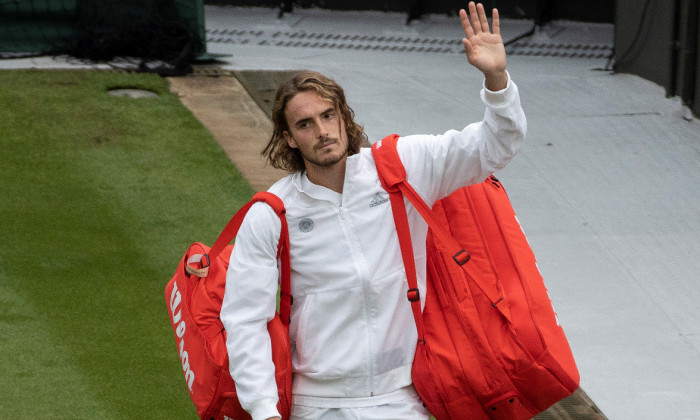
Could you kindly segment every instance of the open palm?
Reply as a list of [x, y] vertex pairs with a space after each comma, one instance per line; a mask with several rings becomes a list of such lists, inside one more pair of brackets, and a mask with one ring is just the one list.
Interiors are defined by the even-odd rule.
[[468, 4], [469, 12], [469, 16], [463, 8], [459, 14], [465, 36], [462, 40], [467, 58], [469, 63], [486, 75], [504, 71], [506, 67], [506, 57], [505, 48], [500, 33], [500, 22], [497, 9], [493, 10], [492, 32], [489, 28], [489, 24], [482, 4], [475, 5], [474, 1]]

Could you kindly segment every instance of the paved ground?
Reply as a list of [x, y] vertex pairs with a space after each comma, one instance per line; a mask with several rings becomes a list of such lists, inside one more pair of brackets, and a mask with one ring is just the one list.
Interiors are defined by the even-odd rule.
[[179, 95], [181, 100], [212, 134], [255, 191], [267, 190], [274, 182], [286, 175], [284, 171], [277, 170], [266, 164], [260, 153], [268, 141], [272, 131], [272, 124], [265, 113], [248, 94], [239, 81], [230, 74], [218, 72], [214, 75], [170, 78], [171, 91]]

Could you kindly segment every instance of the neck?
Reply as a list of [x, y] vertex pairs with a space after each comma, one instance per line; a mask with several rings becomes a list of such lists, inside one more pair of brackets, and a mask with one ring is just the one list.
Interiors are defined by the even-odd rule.
[[315, 165], [307, 162], [306, 167], [306, 172], [308, 179], [313, 183], [325, 187], [342, 195], [345, 176], [346, 159], [344, 159], [333, 165], [325, 167]]

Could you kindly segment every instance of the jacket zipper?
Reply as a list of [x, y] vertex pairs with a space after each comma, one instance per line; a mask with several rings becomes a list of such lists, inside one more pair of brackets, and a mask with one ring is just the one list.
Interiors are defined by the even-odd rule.
[[[338, 215], [344, 233], [350, 245], [353, 261], [356, 267], [357, 272], [361, 282], [362, 298], [362, 303], [364, 310], [364, 315], [366, 324], [368, 364], [369, 378], [369, 386], [370, 396], [374, 396], [374, 379], [375, 374], [374, 367], [374, 353], [372, 350], [373, 342], [371, 332], [371, 321], [372, 319], [369, 306], [366, 299], [368, 286], [368, 277], [366, 271], [361, 270], [361, 262], [366, 266], [364, 259], [356, 246], [358, 242], [351, 228], [347, 225], [344, 211], [342, 205], [337, 207]], [[363, 260], [358, 262], [358, 259]]]

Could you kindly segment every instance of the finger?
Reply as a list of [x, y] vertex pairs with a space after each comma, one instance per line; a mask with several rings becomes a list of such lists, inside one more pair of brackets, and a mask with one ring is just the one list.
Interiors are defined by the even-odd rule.
[[492, 12], [492, 27], [493, 33], [500, 36], [500, 21], [498, 9], [494, 8]]
[[490, 32], [489, 28], [489, 24], [487, 18], [486, 13], [484, 9], [483, 4], [479, 3], [477, 6], [477, 16], [479, 20], [479, 24], [482, 31], [485, 32], [489, 33]]
[[463, 37], [462, 41], [465, 53], [467, 56], [468, 59], [471, 56], [473, 48], [471, 43], [468, 39], [464, 38]]
[[474, 34], [474, 33], [468, 19], [467, 12], [463, 9], [461, 9], [459, 13], [460, 20], [465, 34], [467, 38], [471, 38]]
[[480, 24], [475, 3], [473, 1], [469, 3], [469, 14], [471, 22], [471, 25], [475, 34], [478, 34], [482, 32], [481, 28], [481, 24]]

